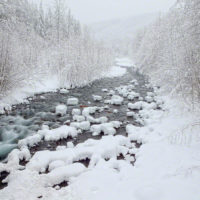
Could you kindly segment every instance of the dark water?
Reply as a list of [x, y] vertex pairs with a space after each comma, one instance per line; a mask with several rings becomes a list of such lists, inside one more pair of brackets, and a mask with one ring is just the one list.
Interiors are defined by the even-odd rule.
[[[134, 91], [139, 93], [141, 97], [146, 97], [146, 92], [151, 90], [145, 87], [146, 80], [144, 76], [136, 72], [131, 68], [127, 68], [128, 72], [122, 77], [115, 78], [113, 79], [107, 78], [93, 82], [91, 85], [80, 88], [75, 88], [70, 90], [68, 94], [62, 94], [58, 92], [52, 93], [52, 92], [41, 94], [36, 95], [32, 98], [29, 98], [29, 104], [23, 104], [15, 105], [9, 115], [0, 115], [0, 160], [4, 159], [7, 155], [13, 148], [17, 148], [18, 139], [19, 140], [28, 136], [38, 131], [43, 124], [49, 125], [50, 129], [56, 128], [64, 124], [68, 120], [72, 120], [71, 111], [74, 108], [78, 108], [86, 106], [105, 106], [104, 102], [94, 102], [92, 96], [93, 94], [102, 96], [105, 99], [110, 99], [105, 92], [102, 92], [103, 87], [109, 90], [113, 90], [117, 87], [130, 84], [130, 80], [136, 79], [140, 83], [136, 86]], [[117, 106], [109, 105], [109, 109], [106, 110], [100, 113], [96, 113], [93, 117], [106, 116], [111, 120], [116, 120], [124, 122], [122, 126], [117, 133], [120, 134], [125, 135], [125, 125], [129, 122], [139, 126], [134, 120], [133, 118], [126, 118], [127, 103], [129, 102], [126, 98], [122, 106]], [[79, 100], [79, 105], [75, 106], [68, 106], [68, 110], [66, 115], [61, 117], [55, 114], [55, 107], [59, 104], [66, 104], [68, 97], [77, 97]], [[40, 145], [31, 149], [32, 153], [39, 150], [48, 149], [53, 150], [58, 145], [64, 145], [72, 139], [68, 138], [69, 139], [56, 142], [41, 142]], [[90, 132], [85, 132], [82, 134], [72, 141], [76, 144], [84, 141], [92, 136]], [[113, 113], [113, 109], [118, 109], [119, 112], [116, 114]], [[94, 138], [99, 138], [102, 136], [92, 137]]]

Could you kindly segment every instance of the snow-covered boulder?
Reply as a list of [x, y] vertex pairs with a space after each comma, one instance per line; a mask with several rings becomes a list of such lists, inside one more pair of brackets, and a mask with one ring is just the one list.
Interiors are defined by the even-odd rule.
[[104, 89], [106, 88], [102, 89], [102, 92], [108, 92], [108, 89]]
[[70, 126], [78, 129], [84, 130], [87, 131], [85, 130], [90, 130], [90, 122], [88, 121], [84, 121], [82, 122], [74, 122], [70, 124]]
[[82, 112], [82, 115], [87, 117], [88, 115], [93, 114], [97, 111], [98, 108], [96, 107], [86, 107], [88, 108], [84, 108]]
[[127, 112], [127, 117], [136, 117], [137, 116], [135, 112]]
[[74, 115], [73, 118], [74, 121], [81, 122], [85, 121], [85, 116], [79, 115]]
[[140, 101], [133, 104], [134, 103], [128, 103], [128, 108], [134, 110], [138, 110], [142, 109], [143, 103], [144, 102]]
[[64, 88], [62, 89], [60, 89], [60, 93], [63, 94], [68, 94], [69, 92], [70, 91]]
[[111, 99], [111, 104], [116, 105], [121, 105], [124, 99], [120, 96], [116, 95], [113, 95]]
[[103, 123], [99, 125], [92, 125], [90, 129], [90, 131], [91, 131], [93, 135], [99, 135], [101, 132], [105, 134], [103, 135], [114, 135], [116, 134], [116, 130], [114, 130], [120, 127], [122, 123], [118, 121], [113, 121], [108, 123]]
[[70, 106], [77, 105], [79, 102], [78, 98], [69, 98], [67, 101], [67, 105], [72, 105]]
[[67, 137], [71, 136], [72, 138], [77, 136], [78, 134], [78, 132], [76, 128], [65, 125], [62, 126], [56, 129], [50, 130], [43, 130], [38, 132], [44, 135], [45, 142], [46, 141], [58, 141], [58, 140], [67, 138]]
[[93, 100], [97, 102], [101, 101], [102, 99], [102, 97], [97, 95], [93, 95]]
[[73, 109], [72, 111], [72, 115], [80, 115], [81, 114], [81, 110], [79, 109]]
[[56, 107], [56, 114], [59, 115], [64, 116], [66, 114], [67, 110], [67, 106], [65, 105], [59, 105], [57, 106]]
[[149, 96], [146, 96], [145, 99], [148, 103], [150, 103], [154, 101], [153, 97]]

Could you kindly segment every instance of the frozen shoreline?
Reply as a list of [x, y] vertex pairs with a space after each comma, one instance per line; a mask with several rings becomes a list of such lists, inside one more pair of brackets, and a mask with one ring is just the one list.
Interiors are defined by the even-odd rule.
[[[33, 85], [28, 85], [21, 88], [17, 88], [10, 94], [6, 97], [2, 98], [1, 102], [0, 103], [0, 114], [4, 114], [6, 109], [7, 112], [8, 111], [11, 109], [12, 105], [23, 103], [27, 102], [26, 98], [34, 96], [36, 94], [48, 92], [55, 92], [59, 89], [61, 88], [59, 82], [58, 78], [55, 76], [44, 80], [40, 82], [37, 82]], [[108, 78], [113, 78], [122, 76], [126, 73], [126, 69], [119, 66], [112, 66], [107, 72], [103, 72], [100, 76], [96, 77], [92, 80], [92, 82], [99, 79]], [[70, 84], [66, 84], [65, 88], [70, 89]]]

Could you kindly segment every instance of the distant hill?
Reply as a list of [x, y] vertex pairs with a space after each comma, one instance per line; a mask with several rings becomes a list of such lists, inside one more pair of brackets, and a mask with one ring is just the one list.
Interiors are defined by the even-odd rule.
[[140, 29], [153, 22], [159, 15], [159, 13], [153, 13], [149, 14], [146, 14], [130, 17], [129, 18], [117, 19], [106, 21], [95, 23], [91, 25], [90, 26], [96, 38], [101, 40], [114, 41], [118, 40], [129, 39], [133, 38], [134, 34]]

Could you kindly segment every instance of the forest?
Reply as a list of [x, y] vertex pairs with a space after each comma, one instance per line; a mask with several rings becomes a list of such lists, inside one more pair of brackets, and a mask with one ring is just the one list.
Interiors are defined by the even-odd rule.
[[51, 79], [54, 75], [59, 81], [59, 87], [72, 87], [84, 85], [97, 78], [101, 72], [108, 68], [112, 64], [113, 60], [112, 51], [99, 42], [94, 40], [87, 27], [83, 26], [73, 17], [64, 0], [55, 0], [53, 7], [46, 10], [44, 10], [41, 2], [40, 6], [31, 3], [27, 0], [1, 0], [0, 5], [0, 63], [0, 99], [8, 95], [18, 88], [25, 85], [32, 85], [45, 79]]
[[197, 0], [179, 0], [170, 10], [167, 14], [160, 15], [156, 22], [140, 31], [135, 38], [133, 46], [134, 52], [134, 57], [138, 64], [139, 69], [148, 75], [154, 83], [162, 87], [163, 91], [170, 96], [175, 96], [175, 98], [179, 98], [184, 101], [186, 105], [195, 109], [199, 108], [200, 98], [200, 25], [199, 21], [200, 15], [200, 2]]

